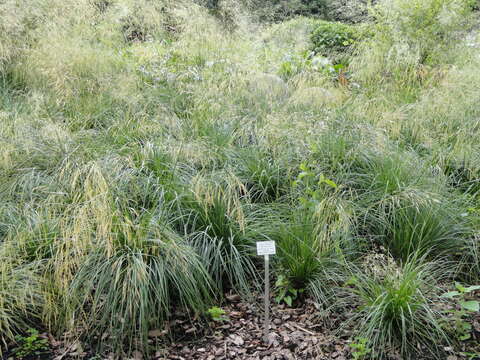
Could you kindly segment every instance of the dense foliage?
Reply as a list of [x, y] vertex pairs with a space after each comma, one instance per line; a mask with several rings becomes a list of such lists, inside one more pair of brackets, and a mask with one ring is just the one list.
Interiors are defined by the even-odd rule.
[[347, 56], [352, 46], [358, 38], [358, 31], [352, 26], [346, 24], [333, 22], [322, 21], [315, 28], [311, 35], [311, 40], [313, 45], [312, 49], [317, 54], [337, 60], [338, 57]]
[[[219, 1], [215, 2], [124, 0], [34, 0], [24, 3], [8, 0], [0, 3], [0, 303], [0, 353], [16, 342], [18, 348], [30, 343], [23, 341], [30, 328], [41, 327], [65, 338], [80, 339], [101, 352], [122, 354], [155, 351], [148, 341], [148, 330], [158, 329], [178, 311], [197, 317], [222, 317], [215, 309], [229, 289], [247, 298], [260, 284], [261, 265], [254, 253], [256, 240], [275, 239], [279, 250], [273, 264], [279, 301], [292, 304], [292, 297], [312, 297], [323, 310], [347, 304], [356, 310], [351, 322], [361, 339], [355, 346], [369, 349], [369, 355], [382, 359], [387, 353], [413, 359], [419, 354], [443, 359], [445, 347], [461, 348], [471, 332], [465, 325], [475, 309], [476, 288], [456, 286], [470, 291], [442, 297], [457, 282], [467, 286], [480, 282], [480, 65], [478, 33], [472, 25], [471, 0], [384, 0], [372, 9], [370, 21], [356, 26], [301, 16], [279, 23], [257, 23], [265, 12], [251, 12], [256, 2]], [[330, 16], [332, 1], [275, 2], [278, 13]], [[441, 310], [459, 299], [469, 310], [447, 317]]]

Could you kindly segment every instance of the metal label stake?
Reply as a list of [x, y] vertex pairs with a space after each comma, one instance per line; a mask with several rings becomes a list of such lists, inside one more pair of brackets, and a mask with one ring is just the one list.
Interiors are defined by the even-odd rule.
[[269, 312], [270, 314], [270, 294], [269, 275], [269, 255], [264, 255], [265, 261], [265, 292], [264, 307], [265, 305], [264, 311], [265, 315], [264, 324], [264, 341], [267, 345], [268, 343], [268, 337], [270, 324]]
[[270, 292], [269, 269], [269, 255], [273, 255], [276, 254], [276, 249], [274, 241], [266, 241], [264, 242], [257, 242], [257, 255], [263, 255], [265, 260], [265, 280], [264, 317], [264, 334], [263, 339], [266, 344], [269, 344], [268, 334], [269, 336], [270, 318]]

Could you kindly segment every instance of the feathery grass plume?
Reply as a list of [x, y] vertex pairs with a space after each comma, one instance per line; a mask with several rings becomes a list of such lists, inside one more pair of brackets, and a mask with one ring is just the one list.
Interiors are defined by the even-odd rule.
[[418, 354], [427, 352], [437, 359], [442, 359], [443, 344], [449, 344], [449, 338], [442, 328], [440, 321], [442, 316], [434, 305], [442, 291], [439, 287], [439, 281], [446, 279], [451, 275], [449, 264], [443, 263], [429, 263], [414, 255], [399, 268], [395, 262], [377, 263], [376, 271], [363, 272], [357, 268], [352, 268], [352, 276], [348, 284], [348, 290], [351, 294], [351, 301], [361, 303], [357, 313], [351, 321], [359, 322], [358, 334], [366, 338], [374, 356], [382, 359], [386, 357], [388, 353], [397, 352], [401, 354], [402, 358], [409, 359], [415, 358]]
[[4, 244], [0, 244], [0, 255], [2, 259], [0, 263], [0, 355], [10, 342], [14, 341], [14, 337], [40, 321], [41, 310], [44, 300], [42, 288], [42, 281], [35, 268], [39, 268], [40, 264], [36, 262], [32, 262], [27, 264], [22, 264], [18, 262], [6, 261], [6, 256], [12, 257], [13, 253], [6, 253], [8, 247]]
[[50, 20], [49, 13], [55, 6], [57, 2], [52, 0], [50, 6], [46, 6], [43, 0], [35, 0], [22, 5], [13, 0], [5, 0], [0, 5], [0, 16], [2, 19], [0, 26], [0, 73], [3, 79], [14, 75], [10, 72], [11, 68], [22, 54], [36, 39], [37, 34], [35, 30], [45, 22]]
[[254, 148], [250, 147], [242, 151], [241, 149], [235, 156], [235, 161], [238, 162], [238, 175], [244, 185], [248, 191], [248, 195], [251, 201], [256, 202], [271, 202], [279, 200], [288, 193], [290, 186], [291, 178], [289, 164], [276, 159], [264, 149], [260, 148]]
[[191, 193], [180, 200], [182, 217], [179, 225], [183, 227], [192, 245], [200, 256], [210, 275], [214, 280], [217, 287], [222, 290], [233, 288], [247, 296], [251, 289], [251, 279], [255, 277], [256, 272], [251, 258], [254, 240], [259, 235], [246, 216], [240, 197], [240, 192], [245, 193], [246, 191], [242, 184], [232, 177], [221, 180], [216, 178], [210, 179], [199, 176], [192, 180]]
[[317, 21], [313, 19], [305, 17], [296, 17], [296, 18], [267, 27], [264, 32], [260, 34], [260, 39], [264, 44], [262, 51], [257, 56], [259, 57], [257, 61], [265, 67], [261, 69], [265, 72], [269, 72], [280, 64], [285, 61], [285, 57], [289, 55], [301, 53], [309, 49], [311, 45], [309, 36], [315, 27]]
[[458, 65], [448, 70], [443, 76], [439, 86], [424, 91], [418, 102], [410, 110], [409, 115], [410, 119], [406, 122], [405, 127], [414, 128], [420, 143], [429, 156], [430, 162], [448, 176], [450, 184], [461, 191], [466, 191], [474, 195], [479, 193], [480, 189], [478, 178], [480, 171], [480, 165], [478, 133], [480, 112], [476, 105], [480, 99], [480, 91], [478, 85], [480, 78], [477, 72], [472, 69], [480, 64], [474, 49], [466, 47], [458, 61]]
[[103, 240], [110, 245], [100, 243], [86, 255], [85, 262], [81, 265], [70, 286], [71, 326], [76, 327], [79, 320], [85, 330], [84, 335], [95, 343], [94, 337], [101, 338], [98, 345], [106, 349], [111, 348], [115, 351], [122, 351], [124, 344], [130, 351], [137, 348], [147, 351], [147, 336], [150, 329], [163, 328], [163, 323], [170, 315], [173, 307], [200, 312], [204, 310], [211, 296], [211, 281], [200, 259], [191, 246], [171, 229], [162, 208], [146, 211], [134, 219], [119, 208], [113, 214], [109, 239]]

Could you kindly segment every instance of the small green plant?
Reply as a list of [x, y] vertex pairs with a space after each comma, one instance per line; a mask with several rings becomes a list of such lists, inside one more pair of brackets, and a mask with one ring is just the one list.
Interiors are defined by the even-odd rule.
[[316, 54], [324, 55], [334, 60], [338, 58], [345, 57], [345, 55], [356, 41], [356, 33], [353, 26], [341, 23], [335, 22], [321, 21], [315, 30], [311, 33], [312, 49]]
[[303, 163], [299, 166], [301, 171], [297, 178], [293, 183], [293, 187], [303, 187], [306, 196], [301, 196], [299, 199], [301, 204], [306, 208], [315, 208], [318, 204], [324, 197], [325, 193], [324, 185], [331, 189], [337, 189], [338, 186], [333, 180], [326, 178], [324, 174], [317, 174], [313, 168], [310, 164]]
[[372, 351], [369, 347], [368, 344], [368, 339], [364, 337], [356, 337], [354, 341], [351, 343], [349, 345], [352, 350], [352, 355], [353, 359], [358, 360], [362, 360], [366, 358], [368, 354]]
[[452, 315], [451, 322], [451, 327], [458, 340], [462, 341], [469, 340], [471, 337], [472, 326], [466, 319], [468, 315], [480, 311], [480, 302], [476, 300], [468, 300], [466, 296], [480, 289], [480, 285], [465, 287], [457, 283], [455, 288], [458, 290], [447, 292], [440, 297], [455, 300], [455, 306], [453, 309], [449, 309], [448, 312]]
[[207, 312], [209, 316], [213, 321], [218, 322], [229, 321], [228, 317], [226, 316], [226, 312], [222, 308], [214, 306], [207, 310]]
[[276, 303], [280, 304], [283, 303], [287, 304], [290, 308], [292, 306], [294, 301], [298, 298], [300, 294], [304, 292], [304, 289], [297, 289], [293, 287], [287, 277], [283, 275], [279, 275], [279, 276], [275, 284], [277, 296], [275, 298]]
[[15, 339], [17, 343], [17, 347], [14, 348], [13, 351], [17, 358], [22, 359], [31, 356], [38, 356], [44, 354], [48, 351], [48, 340], [44, 338], [40, 337], [39, 332], [35, 329], [31, 328], [27, 330], [27, 336], [17, 335]]

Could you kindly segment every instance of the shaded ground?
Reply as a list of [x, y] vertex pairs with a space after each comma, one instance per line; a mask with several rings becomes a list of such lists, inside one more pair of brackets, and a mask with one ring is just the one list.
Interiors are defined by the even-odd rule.
[[[166, 329], [155, 329], [149, 332], [150, 343], [164, 349], [147, 357], [136, 351], [129, 359], [208, 360], [240, 359], [251, 360], [333, 359], [340, 360], [353, 359], [352, 350], [349, 345], [352, 337], [352, 329], [340, 325], [353, 315], [355, 308], [343, 309], [325, 318], [321, 319], [319, 310], [308, 298], [295, 308], [272, 304], [271, 317], [271, 325], [268, 345], [263, 342], [263, 316], [259, 310], [263, 299], [259, 297], [250, 303], [242, 301], [238, 295], [227, 295], [228, 302], [221, 308], [225, 310], [224, 319], [207, 323], [201, 320], [193, 321], [182, 313], [177, 313]], [[99, 356], [88, 350], [86, 346], [81, 344], [55, 340], [51, 335], [45, 333], [41, 336], [48, 337], [52, 352], [28, 359], [53, 359], [57, 360], [68, 359], [120, 359], [112, 355]], [[472, 318], [473, 338], [458, 349], [446, 348], [445, 356], [446, 360], [480, 359], [480, 314]], [[169, 330], [172, 337], [172, 341], [164, 342]], [[17, 359], [13, 354], [7, 354], [4, 359]], [[401, 356], [393, 354], [390, 359], [402, 360]]]

